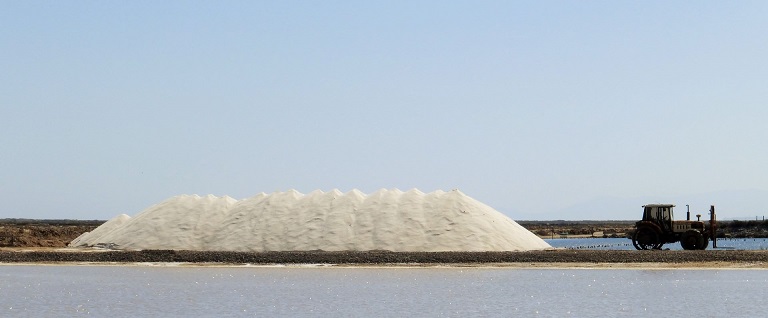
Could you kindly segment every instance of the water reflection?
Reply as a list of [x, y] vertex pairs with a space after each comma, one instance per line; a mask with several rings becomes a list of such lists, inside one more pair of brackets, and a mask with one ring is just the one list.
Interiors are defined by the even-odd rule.
[[[635, 250], [630, 239], [622, 238], [564, 238], [562, 239], [544, 239], [550, 245], [557, 248], [578, 249], [601, 250]], [[768, 239], [764, 238], [739, 238], [737, 239], [718, 239], [717, 244], [719, 249], [750, 250], [764, 250], [768, 249]], [[683, 250], [679, 243], [672, 244], [665, 244], [662, 248], [673, 250]], [[712, 244], [710, 241], [708, 249], [712, 249]]]
[[[241, 316], [280, 316], [303, 317], [327, 316], [426, 317], [461, 317], [558, 316], [591, 317], [619, 316], [632, 317], [653, 315], [666, 316], [689, 316], [694, 303], [697, 314], [719, 316], [727, 307], [729, 316], [761, 315], [758, 305], [762, 300], [762, 291], [768, 280], [768, 271], [758, 270], [599, 270], [472, 268], [352, 268], [248, 267], [226, 268], [193, 267], [0, 266], [0, 314], [4, 316], [69, 316], [79, 314], [122, 317]], [[711, 302], [713, 293], [726, 296]]]

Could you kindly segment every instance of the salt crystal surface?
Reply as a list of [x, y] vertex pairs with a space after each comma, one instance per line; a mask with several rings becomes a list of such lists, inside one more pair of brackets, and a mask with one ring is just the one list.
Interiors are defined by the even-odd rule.
[[96, 244], [100, 242], [100, 238], [105, 235], [117, 228], [121, 227], [124, 223], [128, 221], [131, 217], [125, 214], [121, 214], [104, 223], [100, 226], [90, 232], [86, 232], [77, 237], [77, 238], [70, 242], [69, 247], [86, 246], [91, 246]]
[[[366, 251], [377, 250], [400, 251], [523, 251], [552, 248], [547, 243], [506, 216], [457, 190], [424, 193], [416, 189], [407, 191], [383, 189], [366, 195], [356, 189], [343, 194], [339, 189], [326, 192], [318, 190], [305, 194], [292, 190], [268, 194], [262, 193], [240, 201], [227, 197], [187, 195], [176, 196], [151, 207], [116, 226], [111, 220], [92, 232], [101, 234], [76, 239], [77, 246], [113, 243], [124, 249], [157, 249], [235, 251]], [[100, 228], [110, 226], [108, 231]]]

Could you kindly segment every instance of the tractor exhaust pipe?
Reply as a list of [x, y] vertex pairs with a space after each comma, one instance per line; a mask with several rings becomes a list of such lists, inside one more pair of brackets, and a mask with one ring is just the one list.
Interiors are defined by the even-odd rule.
[[690, 210], [689, 205], [686, 205], [687, 209], [687, 221], [688, 221], [692, 220], [690, 218]]
[[713, 244], [713, 248], [717, 248], [716, 226], [716, 216], [715, 209], [714, 205], [711, 205], [710, 212], [710, 233]]

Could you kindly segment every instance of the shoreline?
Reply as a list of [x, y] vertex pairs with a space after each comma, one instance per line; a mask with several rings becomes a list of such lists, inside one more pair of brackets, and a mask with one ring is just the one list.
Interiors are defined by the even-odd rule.
[[544, 269], [550, 268], [609, 269], [768, 269], [768, 251], [726, 250], [680, 251], [577, 250], [558, 249], [520, 252], [423, 252], [353, 251], [330, 252], [318, 251], [294, 252], [243, 252], [155, 250], [129, 251], [71, 248], [2, 248], [0, 252], [0, 265], [79, 265], [102, 266], [169, 266], [254, 267], [289, 267], [293, 268], [310, 267], [351, 267], [358, 268], [373, 267], [396, 268], [487, 268]]
[[523, 270], [527, 269], [536, 270], [572, 269], [587, 270], [768, 270], [768, 263], [738, 263], [704, 262], [684, 264], [656, 263], [501, 263], [479, 264], [458, 264], [454, 263], [440, 264], [422, 264], [418, 263], [402, 264], [279, 264], [252, 264], [206, 263], [180, 263], [158, 262], [122, 262], [118, 263], [106, 262], [27, 262], [6, 263], [0, 262], [0, 267], [7, 266], [83, 266], [108, 267], [112, 266], [125, 267], [145, 267], [220, 268], [276, 268], [299, 269], [318, 269], [322, 268], [361, 269], [371, 268], [392, 269], [510, 269]]

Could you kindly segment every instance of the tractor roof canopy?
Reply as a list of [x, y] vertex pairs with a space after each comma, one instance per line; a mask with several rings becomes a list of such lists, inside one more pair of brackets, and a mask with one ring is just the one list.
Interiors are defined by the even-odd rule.
[[676, 205], [672, 204], [647, 204], [642, 207], [673, 207]]

